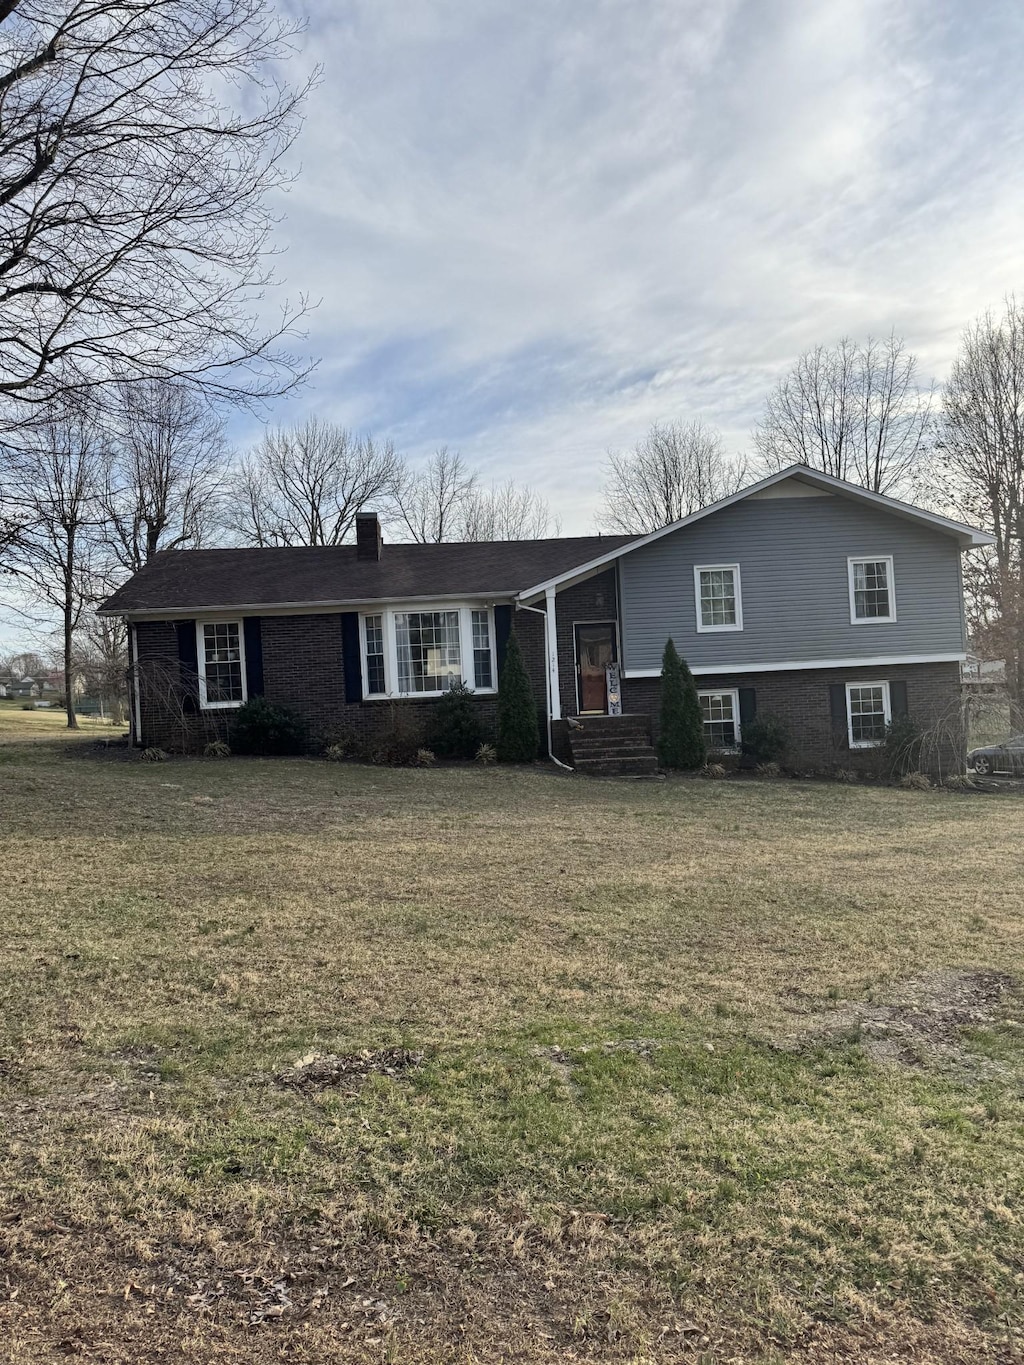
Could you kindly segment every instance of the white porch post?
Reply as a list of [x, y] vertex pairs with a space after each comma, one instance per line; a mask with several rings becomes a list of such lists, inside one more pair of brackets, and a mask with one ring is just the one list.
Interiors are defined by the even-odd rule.
[[550, 713], [551, 719], [560, 720], [562, 716], [559, 683], [557, 634], [556, 603], [556, 590], [549, 586], [545, 591], [545, 638], [547, 657]]

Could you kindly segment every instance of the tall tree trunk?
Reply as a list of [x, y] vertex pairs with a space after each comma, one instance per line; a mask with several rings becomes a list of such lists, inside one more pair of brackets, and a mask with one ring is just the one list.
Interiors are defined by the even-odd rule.
[[74, 602], [73, 589], [69, 578], [65, 591], [64, 620], [64, 682], [67, 725], [68, 729], [75, 730], [79, 728], [74, 699], [74, 676], [72, 656], [74, 624]]

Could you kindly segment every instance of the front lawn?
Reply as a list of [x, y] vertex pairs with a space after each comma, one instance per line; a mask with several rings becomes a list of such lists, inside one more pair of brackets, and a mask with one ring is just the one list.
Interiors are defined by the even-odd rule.
[[[387, 770], [300, 760], [132, 761], [84, 742], [0, 744], [0, 878], [6, 909], [0, 939], [0, 1101], [5, 1139], [0, 1178], [0, 1358], [16, 1361], [484, 1361], [1011, 1361], [1021, 1320], [1024, 1141], [1020, 802], [1015, 798], [789, 782], [589, 782], [542, 770]], [[344, 1054], [333, 1072], [313, 1054]]]

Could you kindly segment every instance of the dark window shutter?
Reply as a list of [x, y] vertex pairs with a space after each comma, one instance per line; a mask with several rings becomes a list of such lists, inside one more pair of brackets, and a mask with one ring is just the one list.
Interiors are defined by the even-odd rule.
[[246, 673], [246, 689], [248, 697], [261, 696], [264, 691], [263, 659], [261, 617], [244, 617], [243, 622], [243, 632]]
[[500, 680], [505, 661], [508, 641], [512, 626], [512, 607], [508, 605], [499, 605], [494, 608], [495, 638], [495, 644], [497, 667], [497, 680]]
[[351, 704], [362, 701], [362, 679], [359, 616], [358, 612], [346, 612], [341, 615], [343, 666], [346, 702]]
[[199, 696], [197, 633], [195, 620], [184, 620], [176, 623], [180, 679], [182, 691], [182, 706], [185, 711], [194, 711], [198, 708]]
[[756, 702], [756, 690], [750, 687], [742, 688], [738, 688], [739, 703], [739, 714], [741, 733], [743, 727], [749, 724], [755, 719], [757, 707]]
[[844, 684], [831, 684], [829, 688], [833, 743], [840, 748], [847, 748], [849, 744], [849, 735], [846, 688]]
[[892, 720], [904, 719], [909, 715], [907, 685], [905, 681], [892, 681], [889, 686], [890, 694], [890, 701]]

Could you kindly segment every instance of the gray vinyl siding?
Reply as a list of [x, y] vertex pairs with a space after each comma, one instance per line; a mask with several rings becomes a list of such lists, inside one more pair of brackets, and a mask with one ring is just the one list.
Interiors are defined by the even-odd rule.
[[[965, 651], [959, 547], [952, 537], [835, 496], [745, 500], [622, 557], [619, 562], [623, 662], [626, 670], [659, 669], [665, 641], [670, 635], [691, 667], [718, 668], [838, 659], [955, 654]], [[700, 634], [696, 628], [694, 565], [740, 564], [743, 630]], [[848, 556], [893, 557], [897, 622], [853, 625], [849, 617]]]

